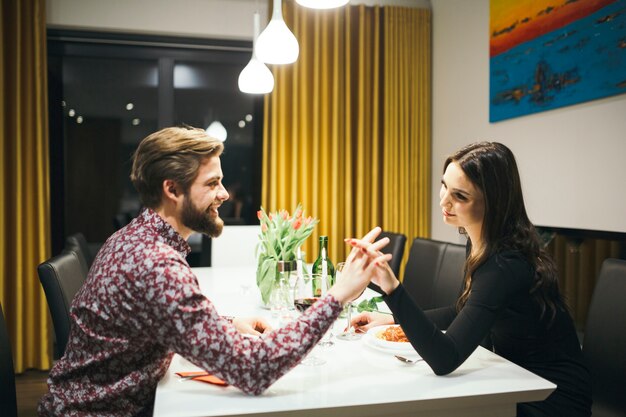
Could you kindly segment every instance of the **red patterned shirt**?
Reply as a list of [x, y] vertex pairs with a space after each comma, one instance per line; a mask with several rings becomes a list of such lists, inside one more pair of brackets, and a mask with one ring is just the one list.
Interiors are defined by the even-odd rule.
[[232, 325], [218, 314], [214, 306], [200, 291], [197, 280], [185, 259], [191, 249], [186, 241], [156, 213], [147, 209], [128, 225], [110, 237], [99, 252], [84, 284], [74, 299], [71, 309], [71, 331], [65, 354], [54, 366], [48, 379], [49, 391], [40, 402], [38, 411], [41, 416], [57, 415], [70, 416], [122, 416], [151, 415], [157, 382], [164, 376], [175, 352], [249, 394], [260, 394], [298, 362], [314, 346], [341, 311], [340, 303], [330, 295], [317, 303], [297, 320], [258, 339], [243, 338]]

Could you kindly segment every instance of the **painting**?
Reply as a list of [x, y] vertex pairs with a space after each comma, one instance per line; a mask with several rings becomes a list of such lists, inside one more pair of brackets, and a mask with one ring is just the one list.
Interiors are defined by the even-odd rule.
[[583, 102], [626, 92], [626, 0], [490, 0], [490, 123]]

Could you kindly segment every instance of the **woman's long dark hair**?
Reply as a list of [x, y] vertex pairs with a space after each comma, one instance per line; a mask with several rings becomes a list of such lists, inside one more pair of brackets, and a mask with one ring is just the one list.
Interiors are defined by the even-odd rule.
[[469, 256], [465, 264], [465, 273], [464, 290], [457, 303], [457, 309], [461, 308], [467, 300], [471, 291], [471, 279], [473, 272], [492, 255], [501, 251], [514, 250], [521, 252], [534, 269], [535, 274], [530, 293], [541, 309], [541, 319], [548, 315], [548, 324], [554, 319], [557, 309], [565, 307], [565, 302], [559, 290], [557, 271], [554, 262], [545, 251], [535, 228], [528, 218], [525, 208], [518, 169], [513, 153], [505, 145], [495, 142], [479, 142], [464, 147], [446, 159], [444, 166], [444, 172], [451, 162], [457, 163], [468, 178], [483, 194], [485, 210], [482, 228], [482, 239], [483, 247], [478, 252]]

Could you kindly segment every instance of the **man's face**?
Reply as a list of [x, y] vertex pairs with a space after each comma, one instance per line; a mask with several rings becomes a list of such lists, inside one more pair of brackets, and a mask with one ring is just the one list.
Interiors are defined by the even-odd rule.
[[184, 197], [181, 216], [181, 221], [184, 226], [194, 231], [205, 234], [211, 237], [216, 237], [221, 234], [223, 227], [223, 220], [219, 217], [218, 208], [222, 203], [228, 199], [229, 195], [222, 184], [222, 180], [223, 176], [219, 157], [215, 156], [204, 160], [199, 169], [197, 176]]

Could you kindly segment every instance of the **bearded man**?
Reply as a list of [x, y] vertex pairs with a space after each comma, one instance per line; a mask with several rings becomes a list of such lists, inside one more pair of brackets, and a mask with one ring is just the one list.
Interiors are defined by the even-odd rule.
[[[390, 257], [373, 258], [358, 250], [352, 251], [341, 279], [323, 297], [296, 320], [272, 332], [261, 318], [229, 319], [219, 315], [211, 301], [202, 294], [195, 276], [185, 259], [190, 250], [187, 240], [194, 230], [217, 238], [223, 227], [218, 208], [229, 196], [223, 185], [220, 157], [224, 145], [219, 140], [209, 137], [203, 129], [170, 127], [149, 135], [139, 145], [134, 155], [131, 178], [145, 208], [133, 221], [110, 237], [98, 253], [85, 282], [72, 302], [70, 336], [64, 355], [51, 370], [48, 381], [49, 391], [40, 401], [38, 411], [40, 416], [151, 416], [157, 382], [165, 375], [175, 352], [248, 394], [258, 395], [301, 360], [314, 346], [341, 312], [344, 304], [359, 296], [368, 283], [377, 264], [386, 262]], [[377, 227], [362, 239], [372, 243], [381, 230]], [[264, 334], [259, 338], [243, 337], [242, 333]]]

